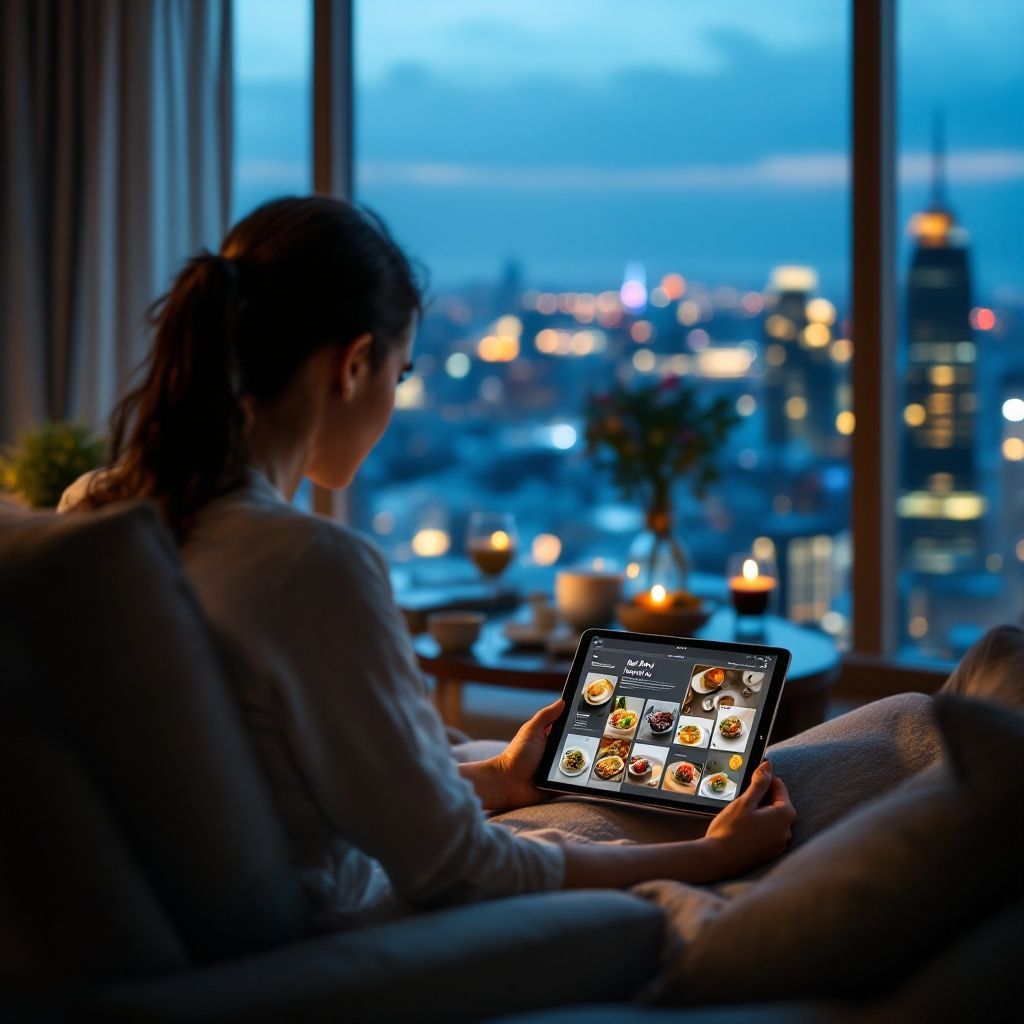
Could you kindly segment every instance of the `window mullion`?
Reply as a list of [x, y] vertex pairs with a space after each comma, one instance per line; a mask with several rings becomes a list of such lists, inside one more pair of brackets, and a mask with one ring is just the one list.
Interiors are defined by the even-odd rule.
[[[353, 63], [352, 0], [313, 0], [313, 189], [315, 193], [350, 199], [353, 192]], [[350, 496], [348, 491], [335, 492], [314, 485], [313, 492], [313, 508], [315, 512], [343, 520], [349, 520]]]
[[895, 0], [856, 0], [852, 8], [852, 267], [851, 300], [854, 331], [853, 400], [856, 428], [851, 440], [853, 480], [851, 518], [854, 549], [853, 574], [853, 649], [860, 655], [888, 656], [893, 654], [896, 620], [894, 577], [896, 558], [894, 512], [896, 430], [894, 392], [896, 319], [894, 226], [896, 213], [895, 168], [896, 105], [895, 100]]

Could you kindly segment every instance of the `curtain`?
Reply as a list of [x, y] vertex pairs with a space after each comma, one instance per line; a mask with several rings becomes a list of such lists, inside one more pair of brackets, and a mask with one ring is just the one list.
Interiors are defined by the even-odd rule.
[[100, 427], [146, 349], [145, 310], [166, 287], [182, 260], [202, 245], [216, 247], [227, 226], [230, 208], [232, 120], [231, 0], [3, 0], [0, 4], [0, 51], [3, 124], [0, 133], [0, 442], [10, 441], [17, 431], [44, 418], [76, 420]]

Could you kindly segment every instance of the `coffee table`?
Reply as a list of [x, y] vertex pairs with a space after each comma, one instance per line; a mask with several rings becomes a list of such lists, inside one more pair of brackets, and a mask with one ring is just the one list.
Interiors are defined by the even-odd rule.
[[[524, 690], [561, 692], [572, 659], [551, 657], [543, 651], [512, 646], [502, 631], [507, 617], [488, 619], [472, 651], [460, 654], [443, 654], [429, 633], [415, 637], [414, 644], [420, 668], [434, 677], [436, 704], [445, 722], [458, 728], [461, 724], [462, 688], [465, 683], [478, 683]], [[784, 739], [825, 720], [829, 688], [839, 673], [840, 655], [833, 642], [821, 633], [792, 623], [780, 617], [769, 615], [764, 618], [763, 635], [748, 641], [783, 647], [792, 652], [792, 660], [772, 736], [776, 740]], [[720, 609], [696, 634], [697, 638], [724, 640], [749, 638], [736, 636], [734, 614], [731, 609]]]

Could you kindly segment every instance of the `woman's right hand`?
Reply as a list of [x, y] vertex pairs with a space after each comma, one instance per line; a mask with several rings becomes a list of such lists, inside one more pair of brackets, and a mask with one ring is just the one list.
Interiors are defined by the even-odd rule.
[[791, 828], [797, 816], [784, 783], [773, 772], [770, 762], [765, 759], [755, 772], [747, 790], [719, 813], [708, 828], [706, 840], [720, 869], [716, 874], [722, 879], [736, 877], [782, 854], [791, 838]]

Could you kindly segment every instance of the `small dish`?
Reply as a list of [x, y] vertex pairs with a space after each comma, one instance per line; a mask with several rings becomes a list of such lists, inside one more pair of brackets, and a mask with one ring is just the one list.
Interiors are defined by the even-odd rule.
[[478, 638], [486, 617], [480, 613], [461, 611], [436, 612], [428, 617], [427, 626], [430, 634], [444, 653], [453, 654], [466, 652], [471, 648]]
[[[704, 744], [705, 740], [705, 729], [692, 723], [686, 723], [677, 729], [676, 740], [679, 745], [698, 747]], [[684, 732], [688, 736], [696, 738], [684, 738]]]
[[598, 678], [585, 685], [583, 691], [584, 702], [593, 707], [598, 707], [606, 703], [611, 697], [615, 687], [608, 678]]
[[691, 685], [695, 692], [702, 695], [709, 695], [718, 691], [725, 684], [725, 672], [721, 669], [717, 669], [722, 673], [722, 677], [720, 681], [715, 682], [714, 677], [710, 680], [707, 679], [708, 673], [714, 671], [714, 668], [709, 668], [699, 673], [692, 678]]
[[720, 800], [729, 800], [735, 795], [736, 789], [736, 783], [726, 777], [725, 788], [719, 792], [714, 791], [711, 786], [712, 782], [721, 776], [722, 773], [714, 773], [716, 774], [706, 776], [700, 786], [700, 795], [708, 798]]
[[[563, 753], [559, 765], [559, 771], [564, 775], [568, 777], [575, 777], [580, 775], [587, 770], [590, 765], [590, 759], [585, 751], [578, 747], [569, 747]], [[572, 768], [566, 767], [565, 763], [566, 759], [571, 754], [579, 754], [582, 762], [578, 768]]]
[[507, 622], [503, 628], [504, 636], [515, 645], [522, 647], [543, 647], [551, 635], [551, 629], [543, 627], [531, 622]]

